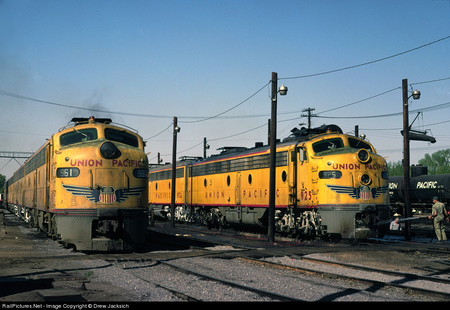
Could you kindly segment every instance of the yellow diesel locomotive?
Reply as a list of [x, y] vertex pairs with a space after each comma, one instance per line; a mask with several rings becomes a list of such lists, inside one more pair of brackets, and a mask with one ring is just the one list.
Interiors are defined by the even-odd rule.
[[133, 249], [138, 244], [144, 242], [148, 220], [148, 160], [144, 150], [144, 140], [135, 132], [120, 126], [111, 125], [111, 119], [90, 118], [72, 118], [72, 123], [62, 128], [55, 134], [7, 181], [5, 188], [7, 208], [21, 217], [33, 227], [37, 226], [53, 238], [80, 251], [109, 251]]
[[[293, 129], [291, 135], [276, 145], [276, 184], [275, 219], [277, 231], [285, 234], [308, 237], [345, 238], [361, 239], [382, 236], [388, 230], [389, 210], [388, 175], [386, 162], [376, 151], [370, 143], [358, 137], [344, 134], [337, 125], [324, 125], [313, 129]], [[177, 163], [176, 176], [176, 208], [175, 221], [199, 222], [212, 227], [231, 225], [246, 225], [266, 228], [268, 224], [269, 174], [270, 148], [258, 142], [254, 148], [223, 148], [221, 153], [204, 159], [198, 158], [184, 158]], [[149, 205], [160, 215], [170, 218], [171, 188], [171, 165], [154, 165], [149, 172]]]

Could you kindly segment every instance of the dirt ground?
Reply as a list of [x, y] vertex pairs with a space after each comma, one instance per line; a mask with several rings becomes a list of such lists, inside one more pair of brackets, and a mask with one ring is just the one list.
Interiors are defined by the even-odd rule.
[[35, 302], [52, 301], [55, 297], [59, 301], [89, 301], [93, 302], [100, 301], [127, 301], [126, 297], [120, 289], [110, 283], [101, 283], [94, 281], [90, 281], [88, 274], [84, 274], [82, 270], [75, 270], [71, 262], [77, 257], [63, 255], [66, 249], [60, 249], [58, 243], [46, 237], [35, 229], [24, 229], [25, 224], [5, 210], [0, 209], [0, 302]]
[[450, 254], [434, 253], [427, 248], [415, 250], [400, 249], [381, 250], [342, 252], [326, 254], [323, 254], [340, 262], [354, 264], [362, 265], [374, 268], [385, 269], [396, 271], [414, 273], [424, 275], [447, 275], [450, 279]]
[[[14, 217], [6, 211], [0, 209], [0, 302], [16, 301], [35, 302], [47, 300], [38, 292], [45, 292], [50, 289], [63, 291], [73, 301], [79, 300], [84, 301], [123, 301], [127, 299], [117, 287], [110, 283], [101, 283], [89, 280], [89, 276], [80, 271], [74, 270], [70, 263], [74, 258], [71, 254], [66, 257], [62, 254], [52, 252], [55, 246], [45, 247], [46, 243], [56, 243], [35, 230], [24, 229], [25, 224]], [[315, 245], [299, 246], [292, 252], [306, 254], [320, 253], [323, 258], [331, 258], [339, 262], [363, 265], [376, 268], [429, 275], [439, 275], [443, 277], [450, 277], [450, 243], [442, 244], [436, 244], [434, 239], [434, 243], [423, 244], [393, 243], [386, 246], [375, 244], [348, 245], [340, 244], [321, 247], [320, 252], [315, 252]]]

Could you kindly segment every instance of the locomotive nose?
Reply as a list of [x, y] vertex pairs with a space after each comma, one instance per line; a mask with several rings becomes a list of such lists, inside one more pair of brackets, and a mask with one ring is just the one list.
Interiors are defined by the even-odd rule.
[[107, 159], [113, 158], [117, 153], [118, 151], [117, 147], [111, 142], [104, 142], [100, 147], [100, 152], [103, 157]]

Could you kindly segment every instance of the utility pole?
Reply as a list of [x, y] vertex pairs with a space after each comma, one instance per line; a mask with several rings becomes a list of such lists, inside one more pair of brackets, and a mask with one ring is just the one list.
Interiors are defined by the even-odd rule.
[[278, 76], [276, 72], [272, 72], [272, 77], [271, 81], [272, 85], [271, 96], [271, 118], [269, 123], [270, 133], [270, 137], [269, 141], [270, 147], [270, 165], [269, 172], [270, 170], [269, 183], [269, 195], [268, 218], [268, 242], [274, 242], [275, 232], [275, 214], [276, 192], [276, 180], [275, 176], [276, 172], [276, 143], [277, 121], [277, 94], [278, 92], [283, 96], [287, 94], [288, 88], [283, 85], [277, 91], [277, 84]]
[[[408, 102], [408, 98], [407, 79], [403, 79], [402, 82], [403, 104], [403, 126], [404, 148], [404, 157], [403, 161], [404, 175], [404, 189], [405, 217], [407, 218], [411, 217], [410, 196], [410, 171], [409, 173], [410, 165], [410, 152], [409, 129]], [[411, 238], [411, 224], [408, 219], [405, 223], [405, 240], [410, 242]]]
[[207, 157], [206, 150], [210, 148], [210, 146], [211, 145], [207, 144], [207, 140], [205, 136], [204, 138], [203, 143], [203, 158], [206, 158]]
[[269, 196], [268, 219], [268, 242], [275, 242], [275, 192], [276, 181], [275, 177], [276, 169], [276, 142], [277, 108], [277, 81], [278, 77], [276, 72], [272, 72], [272, 77], [271, 81], [272, 85], [271, 94], [271, 109], [270, 132], [270, 167]]
[[157, 164], [159, 164], [163, 161], [160, 156], [160, 154], [158, 151], [157, 158]]
[[306, 115], [302, 114], [301, 117], [308, 117], [308, 129], [311, 129], [311, 119], [312, 117], [316, 117], [317, 116], [316, 114], [312, 114], [310, 113], [316, 109], [313, 108], [307, 108], [309, 109], [305, 109], [301, 112], [308, 112], [308, 114]]
[[403, 131], [401, 131], [404, 138], [404, 158], [403, 160], [404, 176], [403, 196], [405, 205], [405, 215], [407, 219], [405, 225], [405, 240], [410, 242], [411, 238], [411, 226], [409, 218], [412, 216], [410, 200], [410, 140], [417, 140], [428, 141], [432, 143], [436, 143], [436, 139], [434, 137], [428, 136], [424, 133], [415, 134], [411, 136], [411, 132], [409, 122], [408, 100], [412, 96], [414, 100], [420, 99], [421, 93], [416, 88], [409, 97], [408, 94], [408, 86], [407, 79], [403, 79], [402, 83], [403, 103], [402, 101], [403, 109]]
[[176, 187], [176, 160], [177, 138], [177, 134], [180, 130], [180, 129], [177, 125], [177, 117], [174, 117], [173, 126], [173, 141], [172, 162], [172, 172], [171, 193], [171, 208], [170, 206], [171, 214], [171, 228], [175, 228], [175, 209]]

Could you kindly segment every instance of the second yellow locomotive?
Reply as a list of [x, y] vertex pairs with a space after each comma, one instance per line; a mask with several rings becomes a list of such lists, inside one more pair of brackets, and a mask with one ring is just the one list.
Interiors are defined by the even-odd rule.
[[133, 249], [138, 244], [144, 242], [147, 225], [148, 211], [148, 160], [144, 150], [144, 141], [137, 133], [111, 124], [111, 119], [98, 119], [90, 118], [72, 118], [73, 126], [66, 126], [48, 140], [7, 182], [5, 187], [7, 208], [25, 219], [32, 226], [36, 226], [54, 238], [81, 251], [107, 251]]
[[[358, 137], [344, 134], [337, 125], [326, 125], [313, 129], [292, 129], [292, 135], [276, 145], [276, 231], [292, 235], [332, 237], [341, 238], [363, 238], [381, 236], [388, 230], [387, 223], [389, 218], [388, 175], [386, 162], [376, 151], [371, 144]], [[269, 165], [270, 151], [269, 147], [258, 144], [253, 148], [224, 148], [221, 154], [204, 159], [186, 158], [177, 163], [176, 184], [176, 212], [174, 216], [177, 221], [198, 221], [210, 226], [233, 225], [268, 226], [269, 176]], [[150, 167], [149, 178], [149, 202], [151, 207], [158, 209], [167, 216], [172, 216], [168, 212], [171, 200], [171, 165]]]

